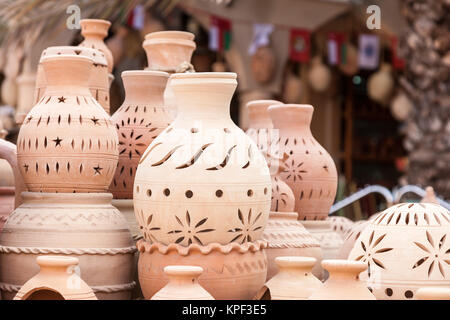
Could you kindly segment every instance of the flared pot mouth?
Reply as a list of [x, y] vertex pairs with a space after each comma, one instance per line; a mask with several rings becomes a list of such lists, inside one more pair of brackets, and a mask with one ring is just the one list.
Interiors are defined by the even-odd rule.
[[54, 256], [46, 255], [44, 256], [38, 256], [36, 260], [38, 264], [42, 267], [66, 267], [74, 265], [78, 265], [79, 261], [79, 259], [75, 257], [59, 256]]
[[146, 34], [145, 36], [145, 40], [151, 39], [162, 38], [180, 39], [193, 41], [195, 37], [196, 36], [192, 33], [183, 31], [157, 31], [159, 32], [154, 32]]
[[192, 277], [196, 277], [203, 273], [203, 268], [199, 266], [170, 265], [165, 267], [164, 268], [164, 273], [168, 275], [169, 276], [174, 276], [178, 277], [181, 276]]
[[147, 76], [156, 77], [169, 78], [169, 73], [163, 71], [143, 70], [126, 70], [128, 71], [123, 71], [121, 74], [122, 78], [127, 77]]
[[53, 46], [47, 48], [43, 50], [40, 58], [40, 64], [47, 56], [82, 56], [90, 58], [93, 62], [107, 67], [107, 62], [103, 52], [96, 49], [86, 47], [74, 46]]
[[83, 204], [102, 203], [106, 204], [110, 204], [113, 197], [111, 193], [57, 193], [35, 192], [30, 192], [26, 191], [21, 193], [21, 195], [24, 201], [24, 204], [29, 203], [42, 203], [49, 204], [64, 203]]
[[278, 103], [280, 104], [275, 104], [268, 107], [268, 110], [292, 110], [311, 111], [311, 113], [314, 109], [315, 108], [311, 105], [307, 104], [288, 104]]
[[263, 100], [255, 100], [249, 101], [246, 105], [247, 108], [252, 109], [267, 109], [269, 106], [283, 104], [282, 102], [275, 100], [267, 100], [261, 99]]
[[284, 257], [276, 257], [275, 260], [276, 264], [281, 268], [313, 268], [317, 260], [313, 257], [293, 256], [286, 256]]
[[335, 272], [338, 273], [358, 274], [366, 270], [368, 266], [366, 262], [341, 259], [328, 259], [326, 260], [322, 260], [322, 267], [331, 273]]
[[70, 62], [74, 61], [88, 63], [93, 63], [93, 59], [85, 56], [71, 55], [48, 55], [42, 59], [42, 63], [50, 63], [58, 61], [62, 64], [67, 63], [65, 62]]

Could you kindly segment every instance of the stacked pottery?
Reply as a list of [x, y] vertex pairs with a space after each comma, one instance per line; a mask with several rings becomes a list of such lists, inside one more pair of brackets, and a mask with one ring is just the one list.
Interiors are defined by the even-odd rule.
[[251, 299], [264, 284], [267, 271], [267, 259], [263, 250], [266, 244], [261, 238], [269, 216], [271, 194], [269, 169], [257, 147], [232, 121], [229, 114], [230, 101], [237, 85], [235, 73], [181, 73], [172, 75], [172, 88], [176, 98], [178, 111], [176, 119], [149, 146], [140, 160], [136, 174], [133, 193], [135, 213], [144, 238], [137, 243], [140, 254], [138, 270], [140, 283], [145, 298], [149, 299], [168, 282], [163, 270], [166, 265], [191, 265], [203, 267], [204, 272], [199, 278], [199, 283], [216, 299]]
[[112, 195], [107, 192], [118, 162], [118, 140], [116, 131], [107, 114], [90, 93], [88, 85], [93, 66], [93, 60], [83, 56], [58, 55], [45, 57], [41, 62], [48, 83], [44, 95], [26, 117], [19, 133], [17, 145], [17, 162], [28, 191], [22, 193], [23, 203], [8, 218], [0, 238], [0, 287], [3, 298], [11, 299], [25, 282], [39, 271], [34, 262], [38, 255], [47, 254], [78, 257], [82, 272], [81, 277], [92, 289], [99, 299], [128, 299], [134, 284], [132, 280], [132, 263], [135, 250], [126, 221], [120, 212], [111, 205]]
[[333, 160], [326, 150], [322, 147], [312, 135], [310, 125], [314, 108], [310, 105], [281, 104], [269, 106], [268, 111], [275, 129], [279, 129], [279, 137], [271, 148], [279, 150], [280, 156], [283, 160], [282, 164], [283, 168], [280, 176], [293, 191], [295, 198], [295, 211], [305, 228], [320, 242], [324, 259], [331, 259], [337, 257], [338, 251], [342, 243], [342, 239], [331, 227], [331, 222], [326, 220], [331, 206], [334, 200], [337, 188], [337, 172]]
[[40, 269], [39, 273], [25, 283], [14, 298], [14, 300], [97, 300], [97, 299], [91, 288], [77, 275], [76, 271], [79, 261], [76, 257], [54, 256], [40, 256], [36, 259]]
[[49, 47], [44, 50], [41, 55], [40, 61], [38, 65], [35, 90], [34, 95], [36, 104], [40, 101], [45, 93], [47, 83], [42, 65], [42, 61], [45, 57], [55, 55], [84, 56], [92, 59], [92, 64], [94, 71], [90, 73], [88, 84], [89, 89], [92, 95], [108, 114], [110, 109], [108, 76], [107, 61], [105, 58], [104, 53], [92, 48], [71, 46], [56, 46], [52, 47]]
[[349, 259], [366, 263], [368, 267], [367, 271], [362, 273], [360, 277], [364, 284], [371, 288], [377, 299], [415, 299], [418, 288], [435, 287], [450, 287], [450, 212], [440, 205], [429, 203], [402, 203], [393, 206], [380, 213], [378, 217], [370, 221], [356, 242], [353, 249], [350, 253]]
[[[148, 64], [148, 70], [169, 72], [170, 74], [177, 73], [193, 72], [194, 70], [192, 64], [190, 63], [193, 52], [196, 47], [194, 40], [195, 35], [189, 32], [177, 31], [160, 31], [147, 34], [143, 43], [143, 47], [146, 53]], [[164, 94], [164, 104], [169, 109], [174, 117], [176, 114], [176, 103], [175, 96], [171, 87], [171, 82], [169, 78]]]
[[266, 109], [271, 105], [280, 103], [274, 100], [255, 100], [249, 102], [247, 106], [249, 117], [249, 127], [246, 133], [257, 144], [258, 148], [266, 158], [271, 172], [271, 187], [272, 185], [271, 210], [268, 222], [263, 234], [263, 239], [269, 242], [266, 251], [268, 259], [268, 269], [267, 280], [271, 279], [275, 274], [277, 269], [275, 258], [282, 256], [300, 256], [313, 257], [318, 261], [315, 266], [313, 272], [318, 278], [322, 278], [322, 270], [320, 266], [320, 262], [322, 258], [322, 253], [319, 242], [309, 233], [297, 219], [299, 215], [294, 211], [295, 201], [294, 194], [288, 185], [279, 177], [280, 169], [279, 170], [280, 162], [276, 157], [278, 151], [271, 148], [272, 142], [278, 140], [277, 131], [273, 129], [272, 122]]

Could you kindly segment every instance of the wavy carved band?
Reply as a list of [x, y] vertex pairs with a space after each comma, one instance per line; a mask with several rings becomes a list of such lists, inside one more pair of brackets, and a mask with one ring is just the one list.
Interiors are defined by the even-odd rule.
[[[133, 281], [134, 282], [124, 284], [112, 285], [96, 286], [92, 286], [91, 288], [95, 293], [99, 292], [100, 293], [111, 293], [123, 291], [132, 290], [136, 285], [137, 284]], [[18, 292], [21, 288], [22, 286], [4, 283], [0, 283], [0, 290], [8, 292]]]
[[84, 254], [99, 255], [105, 255], [126, 254], [133, 253], [137, 251], [136, 246], [132, 246], [123, 248], [56, 248], [34, 247], [16, 247], [0, 246], [0, 253], [13, 253], [17, 254], [21, 253], [30, 254], [73, 254], [80, 255]]

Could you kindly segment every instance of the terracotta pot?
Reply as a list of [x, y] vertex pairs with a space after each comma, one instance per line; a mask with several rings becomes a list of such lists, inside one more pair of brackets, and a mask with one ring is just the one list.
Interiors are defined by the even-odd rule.
[[353, 248], [356, 241], [357, 241], [365, 227], [369, 224], [369, 221], [365, 220], [361, 220], [353, 224], [351, 228], [347, 230], [345, 234], [344, 233], [343, 243], [337, 257], [340, 259], [348, 259], [348, 257], [350, 253]]
[[431, 286], [442, 287], [450, 287], [450, 266], [448, 262], [450, 258], [450, 212], [442, 206], [429, 203], [401, 203], [384, 210], [377, 218], [371, 221], [361, 234], [349, 256], [349, 259], [364, 262], [369, 266], [368, 270], [359, 276], [372, 289], [374, 294], [378, 299], [416, 299], [415, 295], [418, 289]]
[[92, 60], [81, 56], [62, 56], [49, 56], [42, 61], [43, 68], [47, 79], [47, 87], [44, 95], [37, 105], [30, 111], [20, 130], [17, 141], [18, 164], [22, 175], [29, 191], [44, 192], [107, 192], [117, 166], [118, 156], [118, 140], [117, 133], [108, 115], [92, 96], [87, 86], [92, 66]]
[[287, 105], [272, 105], [268, 109], [271, 118], [275, 129], [279, 129], [279, 133], [280, 139], [276, 141], [281, 155], [284, 155], [283, 164], [285, 168], [280, 174], [281, 178], [287, 183], [294, 193], [296, 201], [295, 210], [299, 215], [299, 220], [323, 220], [327, 218], [330, 209], [335, 197], [337, 188], [337, 174], [336, 167], [333, 160], [326, 150], [319, 144], [311, 134], [310, 127], [313, 111], [312, 105]]
[[416, 298], [419, 300], [450, 300], [450, 288], [438, 287], [429, 287], [425, 288], [419, 288], [416, 294]]
[[[193, 33], [180, 31], [160, 31], [147, 34], [143, 43], [143, 47], [146, 53], [148, 64], [147, 70], [163, 71], [171, 73], [176, 73], [193, 72], [194, 70], [191, 62], [192, 54], [196, 47], [194, 40], [195, 35]], [[164, 104], [172, 114], [174, 118], [177, 111], [175, 96], [170, 84], [171, 82], [170, 77], [164, 92]]]
[[323, 260], [322, 263], [323, 268], [327, 270], [330, 275], [328, 280], [308, 298], [311, 300], [375, 300], [374, 296], [365, 285], [363, 282], [359, 281], [358, 276], [361, 272], [367, 269], [367, 264], [355, 261], [341, 260]]
[[293, 212], [270, 212], [269, 219], [263, 234], [262, 239], [268, 242], [268, 246], [265, 251], [268, 259], [268, 267], [267, 280], [271, 279], [276, 274], [277, 270], [275, 261], [276, 257], [285, 256], [297, 256], [314, 257], [317, 262], [313, 268], [313, 272], [315, 276], [321, 279], [323, 275], [320, 263], [322, 259], [322, 251], [320, 247], [320, 242], [311, 235], [297, 219], [297, 213]]
[[438, 201], [434, 192], [434, 191], [433, 187], [429, 186], [425, 189], [426, 193], [424, 197], [422, 198], [420, 202], [423, 203], [431, 203], [438, 204], [439, 206], [439, 201]]
[[14, 205], [15, 197], [15, 191], [14, 187], [0, 187], [0, 233], [2, 232], [3, 226], [7, 220], [8, 216], [12, 213], [15, 207]]
[[17, 79], [17, 105], [15, 119], [17, 124], [22, 124], [26, 116], [26, 115], [35, 104], [34, 101], [34, 91], [36, 80], [36, 73], [32, 72], [31, 70], [27, 70], [20, 75]]
[[199, 277], [199, 284], [217, 300], [247, 300], [253, 298], [257, 292], [264, 284], [267, 272], [267, 259], [263, 249], [267, 244], [262, 241], [251, 243], [246, 243], [242, 245], [235, 243], [224, 245], [216, 243], [205, 246], [193, 244], [188, 247], [184, 247], [177, 244], [172, 244], [165, 246], [159, 243], [151, 244], [141, 239], [137, 244], [140, 253], [139, 264], [139, 278], [144, 296], [147, 300], [168, 283], [168, 278], [163, 271], [165, 266], [178, 265], [201, 266], [204, 271]]
[[149, 145], [173, 120], [172, 116], [164, 105], [163, 94], [167, 81], [169, 75], [165, 72], [136, 70], [138, 71], [126, 71], [122, 73], [122, 77], [126, 94], [125, 99], [122, 105], [111, 118], [111, 119], [118, 131], [119, 141], [119, 162], [114, 177], [110, 186], [110, 190], [117, 199], [132, 199], [133, 195], [133, 184], [139, 160]]
[[106, 59], [104, 53], [98, 50], [91, 48], [87, 48], [76, 46], [55, 46], [53, 47], [49, 47], [43, 50], [37, 69], [36, 83], [34, 95], [35, 103], [36, 104], [41, 100], [45, 93], [47, 82], [42, 62], [47, 56], [83, 56], [92, 59], [92, 70], [89, 74], [88, 87], [92, 95], [108, 114], [110, 113], [110, 102], [108, 72]]
[[312, 268], [317, 262], [315, 258], [298, 256], [287, 256], [285, 257], [277, 257], [275, 260], [279, 270], [277, 274], [272, 279], [267, 282], [261, 292], [267, 291], [264, 294], [272, 300], [305, 300], [323, 285], [321, 281], [312, 274]]
[[39, 273], [25, 283], [14, 298], [14, 300], [98, 300], [92, 290], [75, 272], [78, 267], [79, 259], [74, 257], [56, 256], [38, 256], [36, 260], [40, 268]]
[[283, 89], [282, 98], [282, 100], [286, 103], [298, 103], [304, 94], [305, 90], [305, 84], [300, 77], [292, 73], [289, 73], [286, 77]]
[[125, 220], [118, 210], [111, 205], [112, 195], [103, 193], [78, 194], [68, 193], [45, 193], [23, 192], [24, 203], [11, 214], [6, 223], [0, 236], [0, 290], [4, 299], [12, 299], [23, 284], [40, 270], [34, 261], [38, 255], [49, 255], [72, 256], [79, 258], [81, 271], [80, 276], [92, 289], [99, 299], [130, 299], [131, 291], [135, 285], [132, 279], [133, 254], [136, 250]]
[[134, 186], [134, 206], [137, 219], [146, 240], [150, 242], [160, 242], [164, 244], [176, 243], [185, 246], [195, 243], [202, 245], [216, 242], [224, 245], [234, 242], [242, 244], [260, 239], [268, 219], [270, 206], [270, 178], [269, 171], [263, 156], [248, 136], [234, 124], [229, 115], [229, 104], [237, 83], [235, 73], [183, 73], [172, 75], [172, 86], [179, 104], [177, 119], [149, 145], [138, 165]]
[[202, 274], [203, 270], [201, 267], [195, 266], [164, 266], [164, 273], [169, 278], [169, 283], [156, 293], [150, 300], [215, 300], [198, 282], [198, 277]]
[[353, 226], [354, 222], [351, 220], [343, 216], [330, 216], [330, 217], [326, 219], [331, 222], [331, 226], [333, 230], [334, 231], [340, 235], [343, 240], [345, 237], [346, 232]]
[[99, 19], [80, 19], [81, 33], [84, 38], [83, 42], [78, 45], [84, 47], [96, 49], [102, 52], [107, 60], [108, 68], [108, 72], [112, 73], [114, 65], [113, 57], [111, 52], [104, 42], [103, 40], [108, 34], [108, 30], [111, 25], [110, 21]]

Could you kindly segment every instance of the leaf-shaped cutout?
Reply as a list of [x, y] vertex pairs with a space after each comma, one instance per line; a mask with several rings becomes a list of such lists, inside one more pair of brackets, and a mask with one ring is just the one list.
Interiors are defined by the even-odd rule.
[[193, 238], [201, 245], [203, 245], [202, 241], [196, 236], [194, 234]]
[[374, 235], [374, 231], [373, 230], [369, 238], [369, 243], [368, 241], [369, 246], [369, 248], [373, 240]]
[[161, 165], [169, 159], [177, 149], [181, 147], [181, 145], [177, 146], [170, 151], [160, 160], [152, 164], [151, 166], [157, 166]]
[[171, 230], [173, 231], [169, 231], [168, 234], [177, 234], [183, 232], [180, 230]]
[[262, 226], [259, 226], [253, 229], [252, 230], [252, 231], [256, 231], [262, 229]]
[[154, 149], [158, 146], [162, 144], [163, 143], [156, 143], [155, 145], [150, 148], [152, 149], [147, 149], [143, 156], [139, 161], [139, 165], [140, 164], [146, 159], [153, 149]]
[[147, 226], [151, 224], [153, 218], [153, 214], [152, 214], [148, 216], [147, 219]]
[[226, 156], [222, 162], [222, 163], [214, 167], [208, 168], [205, 170], [219, 170], [224, 168], [227, 164], [231, 155], [232, 150], [238, 145], [233, 145], [228, 151]]
[[175, 215], [175, 218], [180, 225], [184, 227], [184, 226], [180, 219]]
[[234, 229], [230, 229], [226, 232], [232, 232], [233, 233], [242, 231], [242, 229], [240, 228], [232, 228]]
[[380, 267], [384, 269], [385, 269], [385, 266], [377, 259], [374, 258], [372, 259], [375, 264]]
[[237, 240], [243, 236], [244, 235], [240, 234], [238, 235], [231, 240], [230, 242], [233, 242]]
[[384, 249], [380, 249], [376, 251], [374, 252], [376, 253], [383, 253], [393, 250], [393, 248], [382, 248]]
[[188, 211], [186, 211], [186, 221], [188, 226], [190, 226], [191, 220], [190, 215]]
[[179, 243], [183, 241], [185, 238], [184, 236], [179, 238], [175, 241], [175, 243]]
[[190, 160], [183, 164], [175, 168], [178, 169], [182, 169], [187, 168], [195, 164], [195, 163], [207, 147], [211, 145], [213, 143], [209, 143], [202, 146], [194, 155]]
[[424, 246], [423, 244], [416, 242], [414, 242], [414, 244], [424, 251], [430, 253], [429, 249]]
[[414, 264], [415, 265], [411, 268], [414, 269], [418, 267], [424, 263], [428, 258], [429, 257], [424, 257], [420, 259]]
[[431, 263], [429, 268], [428, 271], [428, 276], [430, 276], [434, 268], [435, 261], [431, 261], [433, 262]]
[[243, 225], [245, 225], [244, 220], [242, 213], [240, 209], [238, 209], [238, 217], [240, 221], [241, 221]]
[[253, 222], [254, 225], [262, 215], [262, 212], [260, 212], [257, 216]]
[[252, 211], [251, 207], [249, 210], [248, 217], [248, 223], [250, 226], [251, 221]]
[[360, 243], [362, 248], [364, 252], [366, 252], [366, 248], [365, 244], [361, 241]]
[[446, 238], [446, 234], [445, 233], [441, 239], [440, 238], [439, 245], [439, 250], [441, 249], [445, 242]]
[[373, 245], [373, 247], [375, 247], [383, 240], [386, 235], [387, 234], [385, 234], [381, 236], [376, 240], [375, 241]]
[[196, 228], [204, 224], [208, 219], [209, 218], [205, 218], [201, 220], [195, 225], [195, 229]]
[[434, 240], [431, 235], [427, 230], [426, 233], [426, 234], [428, 242], [430, 243], [433, 248], [434, 248]]
[[442, 276], [445, 278], [445, 272], [442, 265], [440, 261], [438, 261], [438, 264], [439, 270]]
[[355, 260], [355, 261], [359, 261], [365, 256], [362, 255], [360, 256], [358, 256]]
[[152, 231], [161, 230], [161, 228], [159, 227], [153, 227], [148, 230]]
[[215, 231], [215, 229], [204, 229], [197, 231], [197, 233], [205, 233]]

